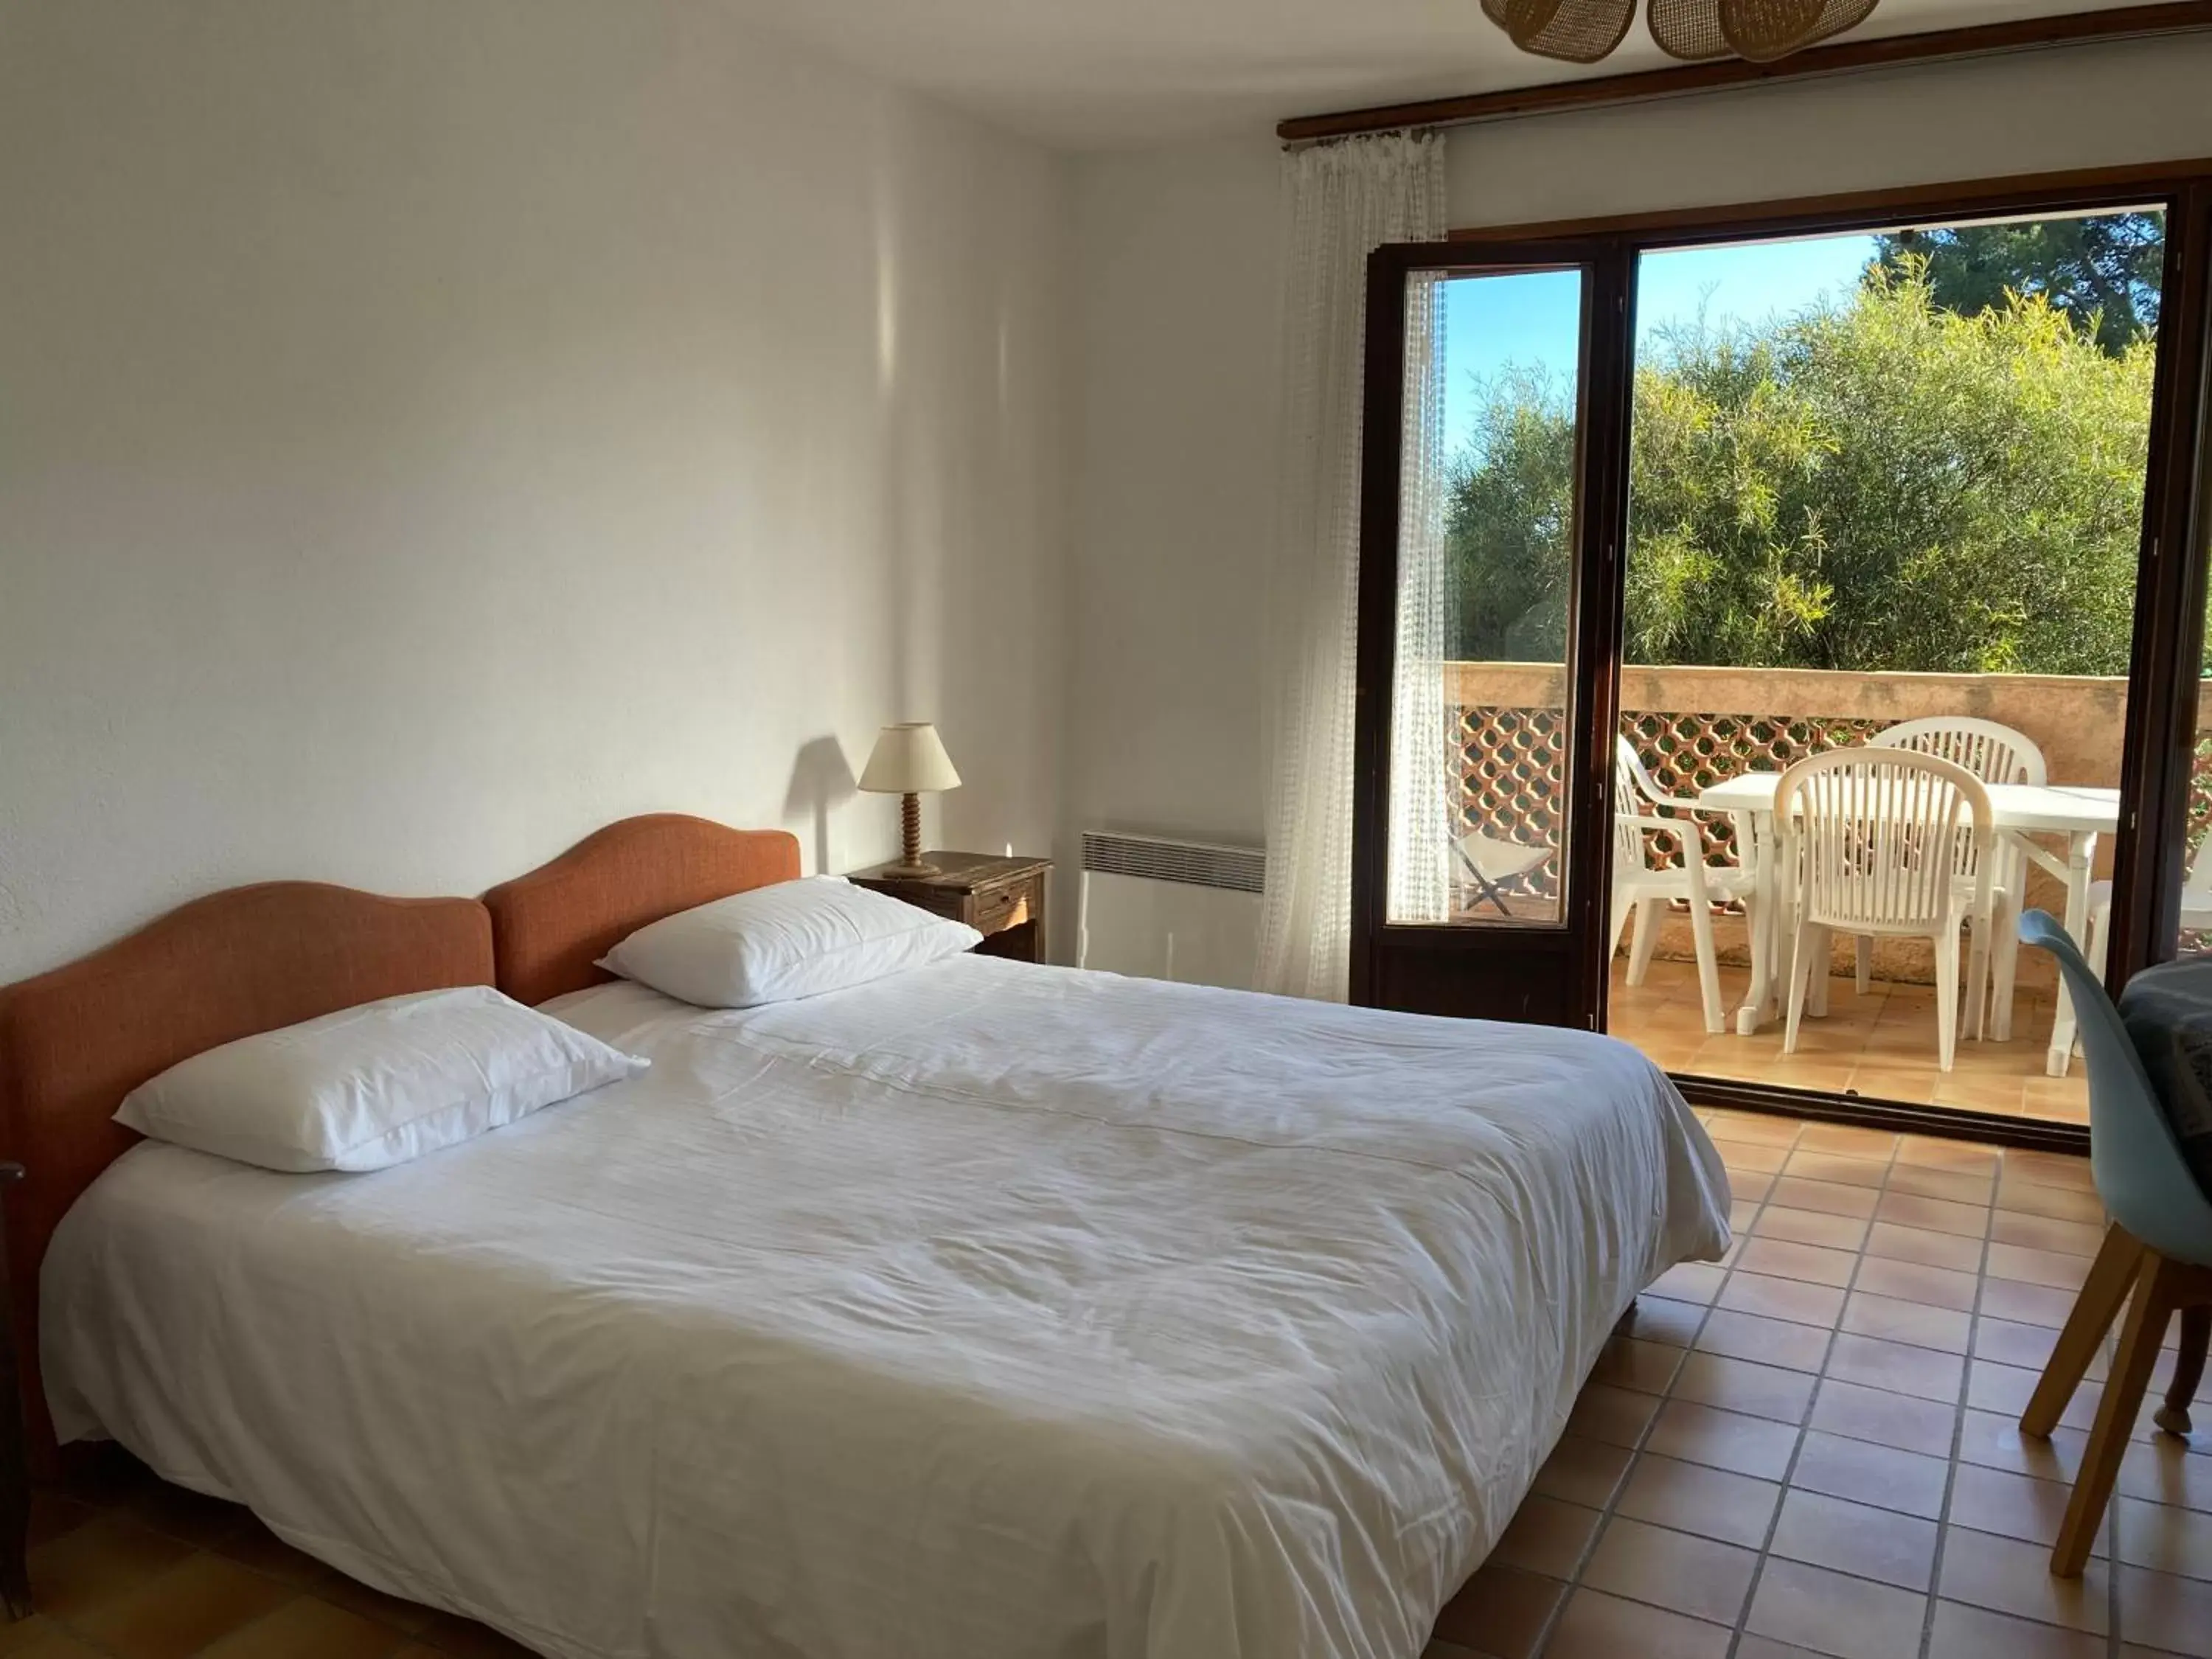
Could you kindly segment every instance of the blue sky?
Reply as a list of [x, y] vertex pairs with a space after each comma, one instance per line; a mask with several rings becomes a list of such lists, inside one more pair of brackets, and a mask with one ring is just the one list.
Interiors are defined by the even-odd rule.
[[[1747, 323], [1797, 312], [1825, 297], [1848, 295], [1874, 251], [1873, 237], [1852, 235], [1657, 252], [1643, 257], [1638, 272], [1638, 338], [1639, 349], [1657, 328], [1696, 319], [1701, 307], [1711, 323], [1730, 317]], [[1571, 271], [1455, 279], [1446, 285], [1446, 443], [1455, 449], [1470, 434], [1479, 381], [1509, 364], [1547, 367], [1560, 386], [1571, 384], [1576, 365], [1580, 277]]]

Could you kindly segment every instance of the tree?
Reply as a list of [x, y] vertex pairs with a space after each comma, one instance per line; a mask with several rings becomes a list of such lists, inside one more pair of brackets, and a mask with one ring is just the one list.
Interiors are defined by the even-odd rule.
[[[1938, 304], [1927, 268], [1916, 258], [1894, 275], [1879, 267], [1847, 303], [1755, 327], [1688, 328], [1661, 337], [1636, 373], [1627, 617], [1630, 660], [1838, 669], [2121, 674], [2128, 664], [2154, 349], [2146, 340], [2108, 356], [2080, 319], [2039, 294], [1967, 316]], [[1510, 370], [1486, 386], [1475, 439], [1454, 464], [1445, 526], [1460, 602], [1459, 654], [1472, 659], [1558, 659], [1564, 647], [1574, 443], [1566, 393], [1539, 374]]]
[[1898, 232], [1878, 238], [1875, 269], [1894, 280], [1913, 258], [1923, 258], [1935, 302], [1967, 316], [2004, 307], [2008, 294], [2042, 297], [2078, 323], [2090, 325], [2100, 347], [2115, 356], [2154, 330], [2158, 321], [2166, 246], [2163, 213], [2147, 211]]

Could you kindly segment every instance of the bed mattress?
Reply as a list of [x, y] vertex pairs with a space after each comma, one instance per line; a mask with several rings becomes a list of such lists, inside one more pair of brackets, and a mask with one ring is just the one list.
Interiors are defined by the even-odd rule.
[[1409, 1659], [1519, 1504], [1617, 1316], [1657, 1273], [1726, 1247], [1727, 1180], [1711, 1144], [1666, 1077], [1627, 1046], [1583, 1033], [1401, 1015], [965, 957], [851, 990], [750, 1012], [705, 1012], [622, 982], [558, 1000], [550, 1011], [653, 1061], [651, 1070], [459, 1146], [374, 1174], [279, 1176], [149, 1141], [116, 1161], [65, 1218], [44, 1267], [43, 1364], [63, 1437], [113, 1436], [172, 1481], [250, 1504], [285, 1539], [371, 1585], [482, 1620], [560, 1659]]

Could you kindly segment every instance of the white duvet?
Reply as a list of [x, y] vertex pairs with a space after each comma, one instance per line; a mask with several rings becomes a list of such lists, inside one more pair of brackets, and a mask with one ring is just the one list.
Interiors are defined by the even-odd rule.
[[562, 1000], [551, 1011], [653, 1063], [651, 1071], [454, 1148], [372, 1175], [280, 1176], [149, 1142], [116, 1162], [66, 1218], [44, 1267], [43, 1364], [64, 1437], [112, 1434], [173, 1481], [252, 1504], [283, 1537], [373, 1585], [482, 1619], [562, 1659], [1409, 1659], [1522, 1498], [1616, 1316], [1657, 1272], [1725, 1247], [1726, 1179], [1712, 1147], [1666, 1078], [1630, 1048], [1582, 1033], [1375, 1012], [965, 957], [851, 990], [749, 1012], [708, 1012], [622, 983]]

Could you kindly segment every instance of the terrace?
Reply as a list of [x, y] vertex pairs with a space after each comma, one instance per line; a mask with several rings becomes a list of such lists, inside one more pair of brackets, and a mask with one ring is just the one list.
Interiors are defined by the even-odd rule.
[[[1869, 993], [1856, 993], [1850, 942], [1838, 941], [1825, 1018], [1807, 1017], [1796, 1054], [1784, 1055], [1779, 1017], [1739, 1035], [1734, 1016], [1748, 988], [1747, 933], [1736, 906], [1715, 914], [1728, 1033], [1709, 1036], [1704, 1026], [1686, 905], [1675, 904], [1656, 937], [1656, 958], [1642, 987], [1627, 986], [1629, 939], [1613, 963], [1611, 1030], [1674, 1072], [2069, 1121], [2087, 1121], [2087, 1089], [2078, 1057], [2062, 1078], [2045, 1075], [2055, 1009], [2055, 972], [2043, 952], [2021, 951], [2008, 1041], [1960, 1041], [1952, 1072], [1939, 1069], [1935, 1025], [1934, 962], [1924, 941], [1882, 941], [1875, 947]], [[1807, 755], [1860, 743], [1899, 721], [1936, 714], [1977, 716], [2016, 728], [2042, 749], [2052, 784], [2116, 787], [2127, 683], [2119, 678], [1896, 673], [1630, 665], [1621, 671], [1622, 729], [1659, 785], [1670, 794], [1694, 799], [1719, 781], [1750, 771], [1778, 771]], [[1559, 844], [1564, 675], [1555, 664], [1455, 663], [1445, 665], [1463, 828], [1532, 846]], [[1701, 817], [1702, 854], [1711, 867], [1736, 865], [1735, 830], [1725, 816]], [[2212, 812], [2212, 733], [2202, 732], [2191, 817], [2192, 846]], [[2031, 867], [2025, 902], [2063, 914], [2065, 893], [2053, 877]], [[1531, 875], [1525, 890], [1538, 896], [1556, 885], [1556, 866], [1547, 862]], [[2092, 870], [2109, 874], [2110, 844], [2098, 845]]]

